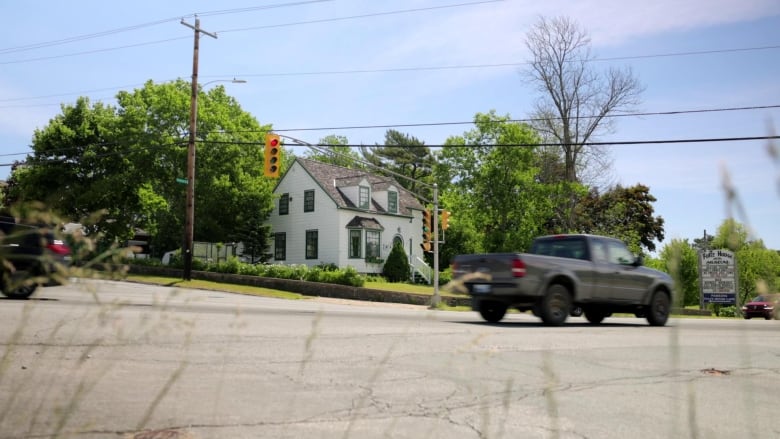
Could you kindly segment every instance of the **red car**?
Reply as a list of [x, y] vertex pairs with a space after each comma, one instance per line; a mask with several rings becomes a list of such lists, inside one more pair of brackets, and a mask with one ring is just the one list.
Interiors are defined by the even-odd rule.
[[774, 318], [774, 308], [777, 303], [767, 296], [759, 295], [751, 301], [742, 306], [742, 312], [745, 319], [749, 319], [753, 317], [762, 317], [767, 320]]

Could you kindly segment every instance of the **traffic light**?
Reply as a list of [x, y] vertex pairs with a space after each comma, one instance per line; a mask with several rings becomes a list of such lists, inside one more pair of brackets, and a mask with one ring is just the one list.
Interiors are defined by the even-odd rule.
[[279, 135], [271, 133], [266, 133], [265, 138], [264, 163], [264, 176], [272, 178], [278, 178], [281, 164], [280, 159], [281, 148]]
[[442, 230], [446, 230], [448, 227], [449, 218], [451, 214], [451, 212], [446, 210], [443, 210], [441, 214], [441, 226]]
[[423, 213], [422, 237], [423, 247], [426, 243], [430, 245], [432, 233], [432, 214], [430, 210], [425, 210]]

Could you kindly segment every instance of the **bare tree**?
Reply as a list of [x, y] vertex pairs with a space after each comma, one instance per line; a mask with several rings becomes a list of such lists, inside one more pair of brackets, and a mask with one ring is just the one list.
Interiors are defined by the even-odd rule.
[[608, 149], [585, 145], [599, 134], [613, 131], [612, 114], [630, 110], [639, 104], [643, 87], [629, 68], [621, 69], [611, 68], [604, 72], [594, 71], [592, 62], [595, 58], [590, 51], [591, 42], [587, 32], [571, 19], [564, 17], [548, 19], [542, 17], [527, 34], [526, 44], [532, 55], [533, 59], [527, 73], [542, 95], [536, 103], [534, 111], [534, 126], [547, 139], [559, 144], [564, 162], [564, 182], [583, 182], [583, 178], [606, 175], [612, 164]]

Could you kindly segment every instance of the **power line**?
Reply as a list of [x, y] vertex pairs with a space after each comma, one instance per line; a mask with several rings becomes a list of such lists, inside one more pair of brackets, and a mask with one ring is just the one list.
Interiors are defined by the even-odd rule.
[[134, 84], [130, 84], [112, 87], [107, 87], [103, 88], [93, 89], [76, 92], [60, 93], [40, 96], [25, 98], [12, 98], [0, 99], [0, 103], [5, 102], [12, 102], [30, 100], [34, 100], [68, 96], [75, 95], [83, 95], [83, 94], [99, 92], [110, 91], [132, 87], [136, 87], [143, 86], [145, 83], [136, 83]]
[[4, 54], [20, 52], [55, 46], [122, 33], [166, 23], [178, 21], [183, 18], [192, 18], [196, 16], [212, 16], [241, 13], [285, 7], [296, 6], [315, 3], [329, 2], [334, 0], [308, 0], [288, 3], [239, 8], [208, 11], [169, 18], [114, 29], [48, 41], [0, 49], [0, 55]]
[[218, 33], [226, 33], [268, 29], [312, 24], [316, 24], [376, 17], [382, 16], [395, 15], [410, 13], [422, 12], [483, 4], [501, 2], [506, 0], [483, 0], [470, 2], [409, 9], [371, 13], [341, 17], [337, 17], [322, 19], [294, 22], [282, 23], [222, 30]]
[[[780, 135], [773, 135], [769, 136], [730, 137], [714, 138], [669, 139], [642, 140], [634, 141], [613, 141], [591, 142], [585, 142], [580, 145], [586, 146], [626, 146], [660, 144], [684, 144], [699, 143], [740, 142], [767, 140], [775, 140], [780, 139]], [[565, 146], [560, 143], [549, 143], [529, 144], [507, 144], [485, 145], [425, 145], [431, 147], [471, 147], [480, 146], [503, 147], [544, 147]]]
[[97, 38], [149, 27], [177, 20], [178, 18], [174, 18], [164, 19], [151, 22], [104, 31], [87, 34], [55, 40], [12, 47], [8, 48], [0, 49], [0, 55], [5, 54], [34, 50], [49, 47]]
[[[279, 77], [336, 75], [409, 72], [422, 71], [436, 71], [478, 69], [518, 67], [529, 64], [531, 62], [506, 62], [500, 63], [464, 64], [458, 65], [404, 67], [369, 69], [330, 70], [294, 72], [250, 73], [245, 74], [215, 75], [207, 76], [232, 77]], [[589, 62], [615, 61], [622, 60], [659, 58], [664, 57], [676, 57], [700, 55], [780, 49], [780, 45], [748, 47], [725, 49], [717, 49], [701, 51], [675, 52], [617, 57], [603, 58], [592, 58]], [[117, 49], [134, 47], [190, 38], [188, 37], [178, 37], [169, 39], [153, 41], [109, 49], [99, 49], [83, 52], [31, 59], [28, 61], [36, 61], [84, 54], [88, 54]], [[32, 100], [72, 95], [137, 86], [138, 84], [125, 85], [78, 92], [62, 93], [26, 98], [18, 98], [0, 99], [1, 102]], [[23, 61], [10, 61], [6, 62], [0, 61], [0, 65], [17, 63]]]
[[[313, 71], [303, 72], [279, 72], [232, 75], [224, 76], [266, 77], [333, 75], [427, 71], [518, 67], [530, 64], [530, 61], [516, 62], [469, 64], [442, 66], [421, 66], [390, 68]], [[281, 23], [223, 30], [216, 33], [227, 33], [334, 22], [429, 11], [499, 2], [505, 0], [484, 0], [479, 1], [410, 9], [389, 11], [304, 21]], [[671, 57], [692, 56], [780, 49], [780, 45], [762, 46], [662, 53], [602, 58], [592, 58], [587, 62], [604, 62]], [[138, 29], [178, 20], [178, 18], [169, 18], [132, 26], [41, 43], [4, 49], [0, 49], [0, 54], [12, 53], [74, 42]], [[0, 65], [17, 64], [93, 54], [165, 43], [185, 39], [189, 37], [175, 37], [119, 46], [55, 55], [7, 61], [0, 61]], [[185, 17], [222, 15], [324, 2], [334, 0], [310, 0], [290, 3], [202, 12], [187, 15]]]
[[[330, 70], [291, 72], [277, 72], [233, 75], [244, 77], [280, 77], [303, 76], [343, 75], [356, 74], [387, 73], [456, 70], [519, 67], [530, 65], [531, 61], [517, 62], [489, 63], [436, 66], [420, 66], [387, 68], [365, 69]], [[762, 46], [698, 51], [674, 52], [616, 57], [602, 58], [591, 58], [585, 62], [606, 62], [669, 57], [677, 57], [752, 51], [773, 50], [780, 49], [780, 45]]]
[[[400, 10], [341, 17], [336, 17], [317, 20], [287, 23], [237, 29], [229, 29], [216, 32], [217, 34], [252, 30], [258, 30], [270, 28], [284, 27], [349, 20], [407, 13], [421, 12], [433, 10], [491, 3], [500, 2], [506, 0], [483, 0], [472, 2], [437, 6], [433, 7]], [[183, 39], [189, 37], [176, 37], [120, 46], [58, 55], [0, 62], [0, 65], [16, 64], [92, 54], [164, 43]], [[283, 4], [215, 11], [198, 14], [193, 14], [189, 16], [202, 15], [215, 15], [245, 12], [250, 10], [267, 9], [321, 2], [333, 0], [311, 0], [293, 3]], [[79, 37], [73, 37], [74, 41], [82, 38], [95, 37], [102, 34], [117, 33], [110, 31]], [[158, 22], [167, 22], [172, 19], [166, 19]]]
[[100, 53], [130, 48], [140, 47], [158, 44], [168, 42], [186, 39], [190, 37], [173, 37], [167, 39], [151, 41], [108, 48], [97, 49], [85, 51], [66, 54], [47, 56], [35, 58], [30, 58], [21, 60], [7, 61], [0, 61], [0, 65], [5, 65], [16, 64], [39, 61], [58, 59], [77, 56]]
[[[0, 103], [26, 101], [68, 96], [79, 95], [83, 96], [85, 94], [107, 91], [120, 91], [123, 89], [143, 86], [147, 83], [139, 83], [117, 86], [71, 92], [66, 92], [40, 96], [20, 98], [14, 98], [0, 99]], [[14, 105], [2, 105], [0, 108], [20, 108], [46, 106], [61, 105], [61, 103], [52, 103], [48, 104]], [[157, 84], [172, 82], [182, 78], [177, 78], [160, 81], [157, 81]], [[210, 78], [215, 76], [213, 74], [208, 76], [203, 76], [203, 78]], [[90, 97], [91, 100], [99, 101], [103, 99], [97, 99]], [[110, 96], [105, 99], [111, 99], [116, 96]], [[220, 76], [220, 78], [225, 78], [226, 81], [230, 80], [225, 77]], [[206, 84], [201, 83], [200, 86], [204, 86]], [[231, 78], [235, 79], [235, 76]]]
[[[466, 125], [471, 125], [499, 123], [526, 123], [551, 119], [561, 119], [558, 117], [551, 118], [534, 118], [512, 119], [501, 121], [488, 121], [484, 122], [470, 121], [442, 122], [416, 123], [392, 124], [363, 125], [332, 127], [298, 128], [292, 128], [274, 129], [274, 131], [286, 132], [299, 131], [331, 131], [346, 130], [369, 129], [392, 128], [424, 127], [437, 126]], [[689, 114], [756, 110], [780, 108], [780, 104], [771, 105], [701, 109], [648, 112], [610, 114], [602, 116], [594, 116], [590, 115], [574, 117], [570, 119], [590, 119], [598, 117], [606, 118], [629, 117], [658, 116]]]
[[[659, 144], [687, 144], [733, 142], [745, 142], [767, 140], [780, 140], [780, 135], [770, 135], [768, 136], [754, 136], [707, 138], [673, 139], [663, 139], [624, 141], [584, 142], [583, 146], [629, 146]], [[458, 148], [489, 147], [548, 147], [563, 146], [559, 143], [507, 143], [503, 144], [491, 144], [487, 145], [475, 144], [451, 145], [440, 144], [436, 145], [422, 145], [431, 148], [453, 147]], [[263, 141], [252, 142], [242, 141], [221, 141], [199, 140], [198, 144], [225, 145], [256, 146], [263, 145]], [[104, 157], [121, 154], [126, 154], [131, 145], [124, 149], [90, 156], [91, 158]], [[46, 159], [38, 157], [38, 162], [61, 162], [78, 159], [74, 157], [66, 158], [54, 158]], [[183, 141], [158, 145], [154, 145], [154, 148], [183, 145]], [[361, 144], [348, 144], [337, 146], [356, 147], [375, 146]], [[321, 148], [326, 148], [334, 145], [322, 144], [311, 144], [310, 146]], [[12, 166], [23, 162], [15, 163], [1, 163], [0, 167]], [[12, 154], [4, 154], [0, 156], [23, 155], [29, 154], [29, 152]], [[99, 144], [90, 146], [98, 146], [119, 145], [114, 143], [112, 144]], [[403, 145], [378, 145], [389, 147], [403, 147]], [[80, 147], [64, 148], [57, 151], [63, 151]]]
[[[717, 142], [739, 142], [780, 139], [780, 135], [770, 135], [766, 136], [754, 136], [732, 137], [708, 138], [674, 139], [661, 139], [629, 141], [617, 141], [585, 142], [570, 145], [599, 146], [624, 146], [658, 144], [681, 144]], [[453, 145], [449, 144], [423, 145], [422, 146], [437, 148], [444, 147], [517, 147], [533, 147], [566, 146], [560, 143], [504, 143], [500, 144], [473, 144]], [[263, 141], [252, 142], [241, 141], [237, 142], [225, 141], [213, 141], [206, 140], [198, 142], [203, 144], [226, 145], [262, 145]], [[341, 144], [336, 146], [357, 147], [374, 146], [376, 145], [354, 144]], [[312, 144], [309, 146], [324, 147], [335, 146], [327, 144]], [[387, 147], [405, 147], [408, 145], [377, 145]], [[280, 130], [273, 129], [275, 132]]]
[[[499, 123], [523, 123], [544, 120], [541, 118], [524, 118], [481, 122], [475, 121], [394, 124], [328, 127], [274, 129], [275, 132], [312, 131], [331, 131], [365, 129], [376, 129], [463, 125], [473, 125]], [[737, 111], [749, 111], [780, 108], [780, 104], [771, 105], [684, 110], [610, 114], [603, 117], [629, 117], [658, 116]], [[772, 140], [779, 138], [776, 136], [761, 136], [757, 137], [740, 137], [692, 139], [603, 142], [588, 142], [583, 145], [594, 146], [655, 144], [739, 141]], [[249, 145], [257, 145], [263, 142], [219, 142], [199, 139], [198, 143]], [[267, 130], [243, 130], [241, 131], [214, 131], [210, 133], [231, 134], [240, 134], [263, 133]], [[547, 144], [513, 144], [489, 145], [493, 146], [561, 146], [557, 142]], [[1, 157], [28, 155], [29, 151], [24, 152], [0, 154]], [[52, 153], [66, 152], [80, 147], [73, 147], [50, 151]], [[88, 146], [109, 146], [118, 145], [118, 142], [93, 144]], [[349, 144], [339, 146], [359, 147], [368, 145]], [[430, 147], [457, 146], [459, 145], [424, 145]], [[580, 116], [579, 119], [593, 118], [597, 116]], [[319, 144], [314, 146], [325, 147], [333, 145]], [[13, 165], [14, 164], [0, 164], [0, 167]], [[170, 145], [181, 144], [177, 142]], [[107, 153], [100, 156], [113, 154]]]
[[636, 59], [641, 59], [667, 57], [669, 57], [703, 55], [740, 52], [751, 51], [772, 50], [779, 49], [780, 45], [770, 45], [766, 46], [762, 46], [742, 48], [719, 49], [681, 52], [671, 53], [665, 53], [645, 55], [628, 56], [601, 58], [595, 58], [591, 61], [597, 62], [602, 61], [620, 61]]

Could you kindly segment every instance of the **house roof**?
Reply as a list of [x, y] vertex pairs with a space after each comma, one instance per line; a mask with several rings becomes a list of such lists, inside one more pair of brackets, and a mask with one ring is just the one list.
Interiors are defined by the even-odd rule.
[[359, 228], [377, 230], [384, 230], [384, 228], [375, 218], [371, 218], [356, 216], [345, 226], [348, 228]]
[[[357, 186], [364, 178], [371, 186], [372, 192], [386, 190], [393, 184], [398, 190], [398, 202], [399, 214], [412, 216], [412, 210], [424, 210], [423, 206], [416, 197], [397, 182], [394, 178], [373, 174], [361, 169], [352, 169], [298, 157], [296, 160], [334, 201], [339, 208], [357, 208], [353, 201], [342, 192], [341, 188]], [[382, 213], [386, 213], [385, 209], [372, 199], [372, 210]]]

